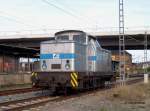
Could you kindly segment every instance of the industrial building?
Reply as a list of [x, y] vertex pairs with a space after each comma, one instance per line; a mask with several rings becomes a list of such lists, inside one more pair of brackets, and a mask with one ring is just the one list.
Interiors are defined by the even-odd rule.
[[[126, 69], [127, 73], [130, 73], [132, 69], [132, 55], [126, 51], [125, 52], [125, 71]], [[113, 51], [115, 50], [111, 51], [112, 53], [112, 61], [115, 61], [119, 63], [120, 58], [119, 55], [119, 51]], [[121, 56], [122, 58], [124, 57], [122, 56]]]
[[[0, 82], [0, 86], [8, 85], [19, 84], [30, 83], [30, 76], [32, 71], [37, 70], [38, 64], [35, 64], [38, 62], [33, 62], [29, 60], [32, 58], [33, 58], [38, 61], [37, 57], [38, 59], [39, 50], [28, 48], [13, 46], [8, 45], [0, 44]], [[26, 62], [20, 62], [21, 58], [23, 58], [23, 59], [28, 61]]]
[[[34, 70], [34, 68], [30, 61], [30, 58], [38, 58], [38, 56], [39, 50], [28, 48], [19, 47], [1, 44], [0, 47], [0, 73], [16, 73], [27, 72], [27, 71], [29, 72], [33, 70]], [[22, 65], [24, 64], [20, 62], [20, 58], [26, 58], [28, 61], [27, 60], [26, 64]]]

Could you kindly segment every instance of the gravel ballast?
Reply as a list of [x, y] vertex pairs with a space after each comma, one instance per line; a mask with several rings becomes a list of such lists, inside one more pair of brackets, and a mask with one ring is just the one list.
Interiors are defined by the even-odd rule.
[[[126, 95], [123, 95], [121, 92], [118, 96], [113, 97], [116, 93], [118, 90], [118, 88], [116, 92], [116, 89], [110, 89], [103, 91], [98, 91], [92, 94], [90, 94], [82, 96], [69, 99], [57, 102], [50, 102], [41, 107], [37, 110], [44, 111], [149, 111], [150, 107], [150, 92], [148, 92], [150, 89], [150, 84], [145, 86], [141, 83], [143, 85], [135, 85], [129, 86], [131, 91], [131, 94], [130, 91], [129, 90], [129, 94], [130, 96]], [[132, 94], [131, 96], [132, 91], [134, 93], [132, 90], [137, 89], [137, 93], [139, 89], [138, 87], [142, 87], [143, 89], [139, 88], [141, 89], [139, 90], [144, 90], [144, 91], [141, 91], [143, 96], [139, 96], [139, 92], [136, 99], [134, 98], [131, 99]], [[146, 95], [142, 93], [145, 91], [146, 94]], [[136, 95], [135, 96], [136, 98]], [[128, 98], [125, 98], [126, 97]]]

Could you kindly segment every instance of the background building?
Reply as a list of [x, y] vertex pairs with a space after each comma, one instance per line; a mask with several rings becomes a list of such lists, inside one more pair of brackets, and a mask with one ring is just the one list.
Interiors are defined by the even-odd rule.
[[[8, 86], [22, 84], [29, 84], [31, 83], [30, 79], [31, 75], [31, 72], [38, 69], [38, 62], [34, 62], [30, 60], [33, 59], [33, 58], [38, 60], [39, 50], [28, 48], [12, 46], [8, 45], [0, 44], [0, 88], [4, 86]], [[23, 60], [27, 60], [25, 61], [21, 61], [21, 57]]]
[[[125, 52], [125, 69], [128, 75], [129, 74], [132, 72], [132, 55], [126, 51]], [[119, 62], [120, 57], [119, 56], [119, 51], [111, 51], [112, 55], [112, 61]], [[115, 68], [117, 69], [119, 68]], [[123, 56], [122, 57], [123, 59]], [[118, 70], [118, 71], [119, 71], [120, 70]]]
[[[12, 73], [30, 72], [34, 70], [33, 61], [30, 60], [33, 58], [38, 58], [38, 56], [37, 56], [39, 52], [39, 50], [37, 50], [29, 48], [18, 47], [7, 45], [1, 45], [0, 43], [0, 71], [1, 75], [3, 72], [3, 74], [5, 73], [9, 73], [14, 74]], [[27, 61], [26, 62], [22, 62], [21, 59], [22, 58]]]

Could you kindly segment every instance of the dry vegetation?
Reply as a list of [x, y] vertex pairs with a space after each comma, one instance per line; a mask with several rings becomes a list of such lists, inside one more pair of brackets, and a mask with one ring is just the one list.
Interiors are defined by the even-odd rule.
[[140, 102], [144, 101], [147, 97], [150, 97], [150, 84], [146, 84], [140, 83], [142, 84], [138, 84], [130, 86], [127, 85], [123, 86], [117, 86], [117, 87], [112, 89], [112, 91], [106, 94], [106, 98], [112, 100], [119, 100], [127, 102]]

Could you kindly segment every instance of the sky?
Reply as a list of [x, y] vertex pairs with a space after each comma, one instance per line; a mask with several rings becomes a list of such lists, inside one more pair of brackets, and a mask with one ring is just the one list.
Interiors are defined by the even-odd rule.
[[[91, 28], [104, 28], [104, 29], [108, 27], [118, 27], [118, 1], [120, 0], [10, 0], [0, 0], [0, 31], [26, 30], [37, 29], [45, 29], [43, 28], [51, 29], [55, 29], [84, 28], [82, 29]], [[125, 26], [133, 28], [134, 27], [140, 27], [149, 26], [150, 20], [149, 22], [150, 14], [150, 9], [149, 4], [150, 6], [150, 1], [146, 0], [125, 0]], [[56, 8], [55, 6], [59, 7], [60, 9]], [[49, 3], [51, 4], [47, 4], [47, 2]]]
[[[95, 31], [102, 32], [106, 30], [117, 30], [118, 24], [118, 4], [119, 0], [0, 0], [0, 34], [6, 33], [10, 33], [13, 31], [20, 32], [18, 31], [31, 30], [44, 30], [48, 29], [53, 32], [64, 29], [81, 29], [85, 31]], [[126, 29], [130, 30], [137, 29], [141, 29], [147, 27], [149, 28], [150, 24], [150, 1], [148, 0], [123, 0], [125, 1], [124, 5], [125, 9], [125, 25]], [[135, 53], [137, 53], [137, 51], [129, 51], [134, 55], [136, 59], [140, 55]], [[141, 57], [142, 59], [142, 51], [139, 51]]]

